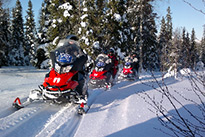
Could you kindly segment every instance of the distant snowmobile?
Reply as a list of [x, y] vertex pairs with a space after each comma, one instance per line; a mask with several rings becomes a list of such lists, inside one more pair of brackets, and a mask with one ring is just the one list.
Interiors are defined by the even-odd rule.
[[138, 77], [135, 71], [131, 65], [131, 63], [129, 62], [125, 62], [123, 66], [123, 68], [118, 77], [118, 80], [122, 81], [123, 80], [127, 80], [131, 81], [139, 79], [138, 78]]
[[[73, 67], [73, 62], [75, 61], [77, 53], [73, 50], [79, 49], [74, 44], [70, 44], [68, 49], [66, 49], [69, 54], [62, 52], [55, 51], [55, 61], [56, 59], [54, 66], [51, 70], [46, 76], [42, 85], [39, 86], [39, 89], [36, 89], [31, 91], [28, 99], [25, 103], [21, 104], [20, 98], [16, 98], [13, 104], [14, 107], [18, 109], [23, 108], [25, 104], [26, 105], [34, 101], [39, 100], [51, 100], [52, 102], [60, 104], [61, 103], [67, 103], [80, 104], [79, 107], [78, 114], [82, 114], [85, 112], [83, 108], [81, 108], [85, 106], [84, 102], [79, 103], [80, 99], [80, 95], [77, 91], [77, 87], [79, 84], [77, 80], [76, 81], [76, 77], [78, 77], [78, 71], [72, 69]], [[59, 45], [64, 45], [65, 43], [63, 42], [69, 42], [67, 41], [61, 41], [60, 40]]]
[[[110, 70], [112, 66], [111, 61], [107, 55], [100, 54], [97, 58], [96, 60], [97, 60], [95, 64], [95, 66], [89, 77], [90, 79], [88, 84], [89, 88], [93, 88], [91, 89], [98, 88], [105, 88], [107, 89], [111, 87], [112, 83], [112, 76]], [[107, 60], [107, 64], [106, 62]]]

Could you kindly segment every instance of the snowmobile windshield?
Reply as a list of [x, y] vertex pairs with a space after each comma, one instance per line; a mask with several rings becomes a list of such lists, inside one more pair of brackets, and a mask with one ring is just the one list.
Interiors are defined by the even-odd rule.
[[82, 51], [79, 46], [77, 42], [72, 40], [67, 39], [61, 40], [57, 46], [56, 50], [54, 51], [55, 53], [55, 66], [54, 64], [56, 72], [60, 74], [69, 72], [72, 68], [73, 67], [73, 63], [75, 62], [77, 57], [81, 56], [83, 54]]
[[105, 65], [105, 63], [100, 61], [101, 62], [97, 62], [96, 66], [99, 67], [104, 67]]
[[64, 39], [66, 40], [61, 40], [58, 45], [56, 50], [55, 51], [56, 62], [61, 66], [64, 66], [72, 64], [76, 59], [76, 58], [82, 54], [82, 52], [77, 42], [72, 40]]

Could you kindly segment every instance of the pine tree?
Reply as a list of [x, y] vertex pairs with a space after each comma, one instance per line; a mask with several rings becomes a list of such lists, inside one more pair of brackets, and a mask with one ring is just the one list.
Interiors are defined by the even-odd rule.
[[[94, 13], [94, 1], [92, 0], [83, 0], [81, 5], [80, 6], [81, 11], [79, 12], [81, 13], [79, 19], [80, 19], [79, 21], [80, 27], [79, 25], [78, 33], [77, 33], [80, 38], [80, 44], [81, 46], [88, 54], [93, 56], [94, 57], [100, 53], [100, 52], [99, 48], [98, 50], [92, 49], [95, 48], [95, 44], [99, 44], [99, 43], [94, 37], [94, 32], [92, 27], [94, 23], [95, 22], [92, 22], [93, 17]], [[98, 49], [98, 46], [97, 47]]]
[[49, 41], [53, 41], [55, 38], [59, 36], [60, 37], [62, 37], [61, 33], [62, 34], [61, 32], [60, 34], [60, 24], [62, 21], [61, 19], [60, 21], [60, 16], [64, 15], [63, 14], [63, 9], [60, 9], [59, 6], [63, 3], [59, 1], [61, 0], [54, 0], [50, 1], [51, 3], [49, 5], [48, 9], [50, 13], [49, 20], [51, 21], [51, 25], [49, 26], [47, 34], [48, 36]]
[[172, 49], [175, 49], [172, 44], [172, 30], [173, 32], [172, 28], [173, 30], [172, 25], [172, 23], [171, 10], [169, 6], [167, 9], [166, 22], [165, 20], [166, 24], [166, 44], [164, 48], [164, 61], [165, 59], [164, 66], [164, 70], [167, 70], [174, 65], [172, 64], [173, 60], [173, 57], [170, 55], [173, 54], [174, 50], [173, 52]]
[[159, 37], [159, 48], [158, 53], [160, 61], [160, 65], [161, 71], [167, 70], [164, 68], [166, 68], [167, 62], [168, 60], [166, 55], [167, 55], [166, 47], [167, 45], [166, 33], [167, 35], [166, 26], [165, 19], [163, 16], [161, 22], [161, 27]]
[[133, 45], [134, 42], [130, 42], [134, 40], [131, 39], [131, 31], [130, 29], [131, 25], [128, 20], [127, 12], [126, 8], [127, 4], [127, 2], [123, 0], [112, 0], [114, 1], [109, 1], [107, 4], [107, 8], [105, 18], [106, 22], [105, 23], [105, 33], [106, 31], [105, 38], [106, 38], [105, 41], [109, 48], [112, 47], [115, 49], [120, 48], [121, 50], [126, 52], [130, 45]]
[[172, 39], [172, 32], [173, 26], [172, 28], [172, 23], [171, 10], [169, 6], [167, 9], [166, 22], [166, 27], [167, 35], [166, 33], [167, 41], [173, 40]]
[[10, 21], [9, 14], [9, 10], [5, 9], [3, 9], [2, 4], [3, 4], [0, 0], [0, 25], [1, 23], [0, 28], [0, 41], [1, 45], [0, 46], [0, 67], [3, 66], [8, 65], [8, 58], [7, 60], [8, 53], [8, 49], [10, 44], [9, 39], [10, 41], [10, 34], [9, 27]]
[[[105, 22], [104, 11], [106, 4], [104, 0], [83, 0], [81, 6], [81, 16], [79, 17], [80, 19], [80, 26], [78, 30], [78, 33], [81, 39], [80, 40], [82, 46], [91, 56], [95, 58], [98, 54], [102, 52], [102, 48], [106, 45], [106, 38], [105, 34], [106, 34], [104, 27], [105, 29]], [[100, 49], [94, 50], [92, 49], [95, 48], [97, 47]]]
[[190, 53], [190, 42], [189, 35], [190, 34], [186, 33], [186, 29], [184, 28], [183, 27], [182, 36], [182, 43], [180, 49], [180, 53], [179, 57], [180, 55], [180, 61], [179, 59], [182, 68], [185, 68], [190, 66], [190, 59], [191, 59], [189, 55]]
[[[104, 9], [106, 5], [105, 0], [99, 0], [95, 1], [92, 1], [91, 0], [92, 4], [90, 8], [91, 10], [89, 18], [90, 16], [90, 24], [91, 22], [90, 26], [93, 31], [94, 39], [95, 41], [99, 42], [99, 46], [102, 48], [107, 47], [108, 43], [104, 40], [107, 40], [107, 38], [105, 30], [105, 22]], [[106, 21], [108, 21], [107, 19]]]
[[156, 14], [153, 13], [153, 11], [152, 6], [148, 4], [147, 7], [148, 5], [147, 9], [150, 9], [145, 13], [148, 13], [144, 15], [148, 15], [147, 17], [147, 21], [144, 22], [144, 26], [143, 31], [144, 32], [143, 43], [142, 51], [144, 56], [143, 57], [143, 66], [145, 69], [152, 70], [157, 70], [159, 67], [159, 61], [157, 53], [158, 49], [158, 45], [156, 37], [157, 30], [156, 29], [155, 20]]
[[24, 37], [23, 23], [22, 12], [22, 8], [21, 4], [19, 0], [17, 0], [15, 8], [13, 8], [12, 13], [12, 17], [11, 32], [12, 38], [11, 47], [9, 49], [9, 53], [10, 65], [20, 66], [25, 65], [24, 54], [24, 42], [25, 44]]
[[[126, 48], [126, 53], [129, 54], [133, 51], [138, 54], [138, 56], [142, 55], [140, 53], [140, 47], [139, 43], [141, 39], [141, 35], [140, 32], [141, 34], [140, 28], [141, 24], [140, 23], [140, 9], [139, 7], [140, 3], [136, 1], [130, 0], [128, 0], [127, 3], [127, 9], [126, 13], [127, 13], [128, 22], [130, 23], [130, 28], [129, 26], [130, 33], [129, 38], [130, 42], [129, 43], [128, 47], [124, 47]], [[130, 43], [131, 42], [132, 42], [134, 43]]]
[[203, 30], [204, 30], [203, 33], [203, 35], [200, 46], [199, 57], [200, 61], [202, 61], [205, 65], [205, 24]]
[[193, 27], [191, 36], [190, 49], [190, 55], [189, 53], [190, 59], [190, 66], [193, 70], [196, 65], [198, 56], [196, 48], [196, 44], [195, 39], [196, 39], [195, 35], [195, 31]]
[[180, 57], [179, 59], [180, 55], [179, 57], [180, 53], [180, 48], [182, 43], [181, 42], [181, 36], [180, 29], [177, 28], [173, 33], [172, 45], [171, 52], [169, 60], [170, 64], [172, 64], [172, 70], [176, 70], [177, 72], [178, 68], [182, 67], [181, 66], [181, 65], [179, 61]]
[[103, 43], [105, 43], [104, 48], [110, 48], [119, 44], [120, 42], [120, 37], [119, 32], [122, 32], [120, 28], [121, 18], [123, 17], [119, 14], [118, 7], [118, 2], [114, 0], [113, 1], [109, 1], [107, 4], [106, 17], [105, 15], [106, 21], [106, 22], [103, 32], [105, 32], [104, 34], [104, 38], [105, 38]]
[[28, 4], [28, 8], [26, 18], [25, 28], [26, 44], [24, 47], [26, 60], [26, 63], [28, 66], [30, 62], [32, 64], [35, 65], [35, 60], [37, 44], [37, 35], [35, 23], [33, 10], [32, 8], [32, 4], [31, 0], [29, 0]]
[[50, 46], [50, 50], [54, 48], [57, 44], [56, 40], [59, 40], [59, 38], [65, 38], [67, 35], [72, 34], [76, 34], [77, 32], [78, 25], [79, 19], [78, 14], [79, 16], [78, 7], [77, 9], [78, 2], [74, 1], [69, 2], [65, 2], [61, 0], [51, 0], [48, 8], [50, 13], [49, 20], [51, 21], [51, 25], [49, 26], [47, 35], [49, 40], [55, 42]]
[[[185, 48], [186, 40], [185, 35], [186, 31], [185, 28], [183, 28], [182, 33], [182, 40], [180, 50], [180, 60], [179, 61], [181, 65], [182, 68], [184, 65], [185, 60], [186, 56], [186, 46]], [[180, 69], [181, 69], [181, 68], [180, 67]]]
[[138, 10], [139, 8], [138, 20], [140, 25], [139, 31], [139, 35], [134, 37], [140, 37], [140, 38], [137, 45], [139, 45], [140, 53], [140, 66], [148, 70], [153, 70], [157, 69], [159, 65], [158, 60], [157, 52], [158, 48], [158, 46], [156, 38], [156, 34], [157, 30], [156, 31], [155, 19], [156, 15], [157, 14], [153, 13], [153, 6], [149, 3], [153, 1], [152, 0], [146, 1], [148, 0], [140, 0], [138, 4], [139, 4]]
[[122, 52], [126, 51], [127, 47], [128, 49], [130, 45], [134, 45], [134, 40], [131, 33], [131, 24], [128, 20], [128, 14], [127, 5], [128, 5], [127, 1], [121, 0], [119, 0], [118, 6], [117, 8], [119, 12], [120, 18], [121, 16], [120, 20], [121, 19], [119, 23], [118, 23], [120, 26], [120, 31], [118, 31], [119, 39], [118, 46], [121, 50]]
[[191, 62], [191, 55], [190, 57], [191, 53], [191, 50], [190, 52], [191, 47], [190, 42], [189, 34], [187, 31], [185, 41], [186, 45], [185, 43], [186, 49], [185, 48], [186, 52], [185, 62], [186, 62], [184, 65], [185, 68], [190, 68]]
[[47, 10], [50, 8], [48, 8], [50, 4], [50, 0], [44, 0], [41, 7], [39, 22], [38, 35], [40, 36], [38, 36], [39, 38], [38, 43], [43, 44], [49, 42], [49, 39], [47, 33], [48, 29], [51, 24], [51, 20], [49, 20], [50, 12]]

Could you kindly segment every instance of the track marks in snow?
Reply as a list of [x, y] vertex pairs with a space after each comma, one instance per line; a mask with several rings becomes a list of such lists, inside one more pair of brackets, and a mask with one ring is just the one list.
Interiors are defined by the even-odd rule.
[[[70, 134], [74, 134], [75, 133], [71, 133], [76, 129], [79, 122], [79, 117], [76, 117], [76, 110], [78, 106], [73, 106], [70, 104], [68, 104], [59, 111], [54, 115], [50, 117], [50, 118], [44, 126], [44, 127], [36, 136], [36, 137], [47, 136], [47, 137], [54, 136], [59, 136], [66, 135], [70, 136]], [[57, 134], [59, 135], [56, 135]]]
[[12, 113], [6, 117], [1, 118], [0, 121], [1, 125], [0, 123], [0, 131], [4, 130], [8, 130], [9, 128], [14, 126], [18, 124], [20, 122], [26, 119], [32, 115], [41, 108], [34, 108], [36, 109], [30, 108], [27, 109], [23, 109], [16, 111], [13, 113]]

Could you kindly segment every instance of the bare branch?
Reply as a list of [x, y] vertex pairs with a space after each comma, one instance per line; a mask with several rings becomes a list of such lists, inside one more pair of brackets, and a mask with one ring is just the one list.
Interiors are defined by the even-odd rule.
[[[171, 131], [173, 132], [174, 136], [198, 136], [202, 137], [204, 135], [201, 135], [205, 132], [205, 128], [204, 115], [205, 109], [203, 99], [204, 101], [204, 93], [201, 88], [203, 84], [202, 79], [201, 81], [201, 76], [195, 72], [196, 73], [188, 73], [188, 78], [191, 84], [191, 88], [189, 89], [185, 88], [190, 92], [193, 92], [199, 100], [199, 102], [196, 101], [183, 95], [183, 94], [177, 91], [172, 89], [172, 93], [169, 87], [166, 84], [163, 77], [159, 82], [159, 78], [156, 78], [152, 72], [152, 76], [154, 80], [155, 81], [150, 81], [147, 83], [141, 83], [143, 84], [150, 87], [154, 89], [161, 94], [162, 94], [162, 98], [159, 100], [155, 99], [155, 97], [151, 97], [148, 93], [144, 92], [138, 95], [146, 101], [152, 108], [150, 108], [151, 112], [155, 113], [158, 118], [159, 122], [165, 127]], [[185, 100], [194, 104], [195, 108], [201, 112], [201, 116], [196, 114], [190, 110], [188, 106], [185, 106], [178, 98], [180, 97]], [[163, 102], [164, 99], [168, 100], [173, 109], [173, 112], [167, 110], [165, 104], [164, 106]], [[182, 115], [180, 109], [179, 111], [177, 105], [180, 105], [182, 109], [186, 112], [191, 116], [191, 119], [189, 117], [185, 117]], [[194, 120], [196, 123], [190, 120]], [[164, 133], [168, 135], [168, 133], [162, 132]], [[161, 131], [163, 130], [157, 129]]]
[[[181, 0], [184, 2], [194, 9], [195, 10], [199, 12], [200, 12], [205, 15], [205, 12], [195, 7], [190, 3], [185, 0]], [[205, 0], [202, 0], [202, 1], [204, 4], [205, 7]]]

